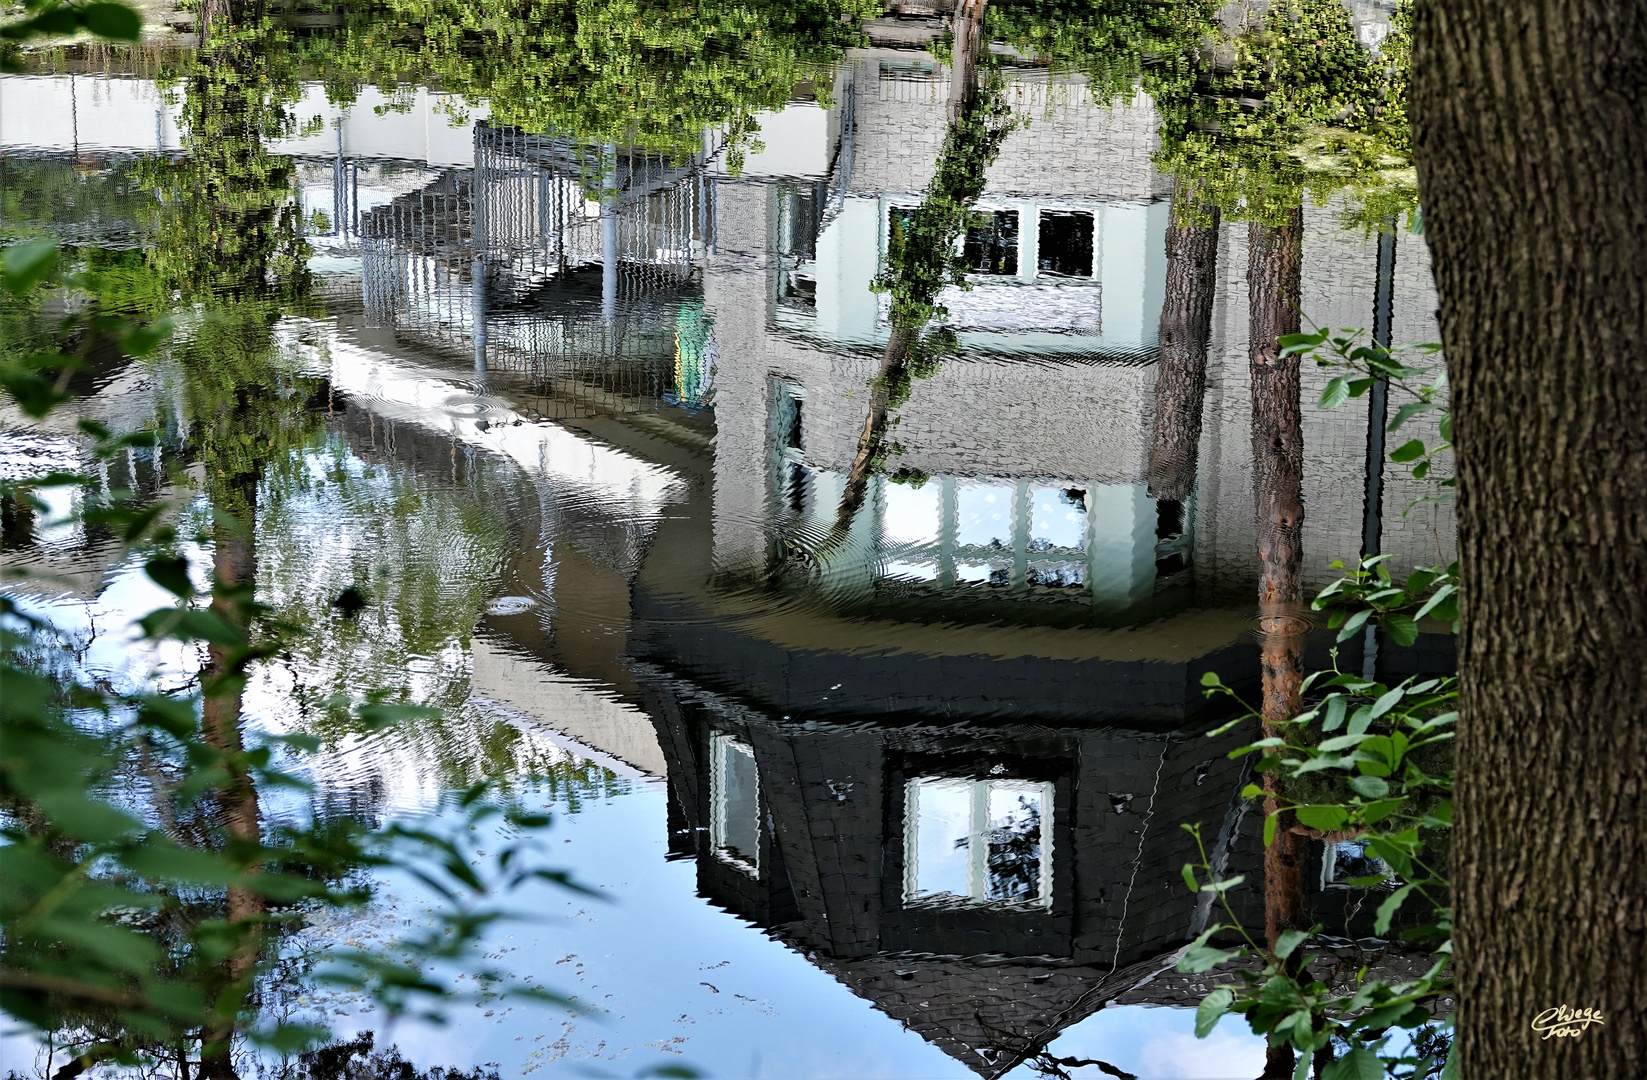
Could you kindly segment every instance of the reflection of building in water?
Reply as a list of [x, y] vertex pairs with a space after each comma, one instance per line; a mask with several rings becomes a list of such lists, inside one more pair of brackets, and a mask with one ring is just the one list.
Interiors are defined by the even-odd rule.
[[1225, 872], [1257, 870], [1256, 819], [1235, 796], [1246, 764], [1227, 761], [1223, 742], [1113, 728], [1014, 725], [985, 729], [937, 724], [929, 717], [899, 727], [786, 723], [642, 664], [644, 694], [668, 764], [672, 850], [697, 861], [700, 890], [714, 901], [766, 928], [865, 998], [983, 1076], [1001, 1075], [1081, 1019], [1116, 999], [1176, 1001], [1193, 980], [1171, 973], [1176, 951], [1206, 925], [1211, 911], [1183, 886], [1178, 867], [1194, 857], [1193, 843], [1178, 823], [1199, 820]]
[[[1198, 491], [1187, 504], [1150, 498], [1147, 462], [1154, 407], [1154, 351], [1165, 277], [1164, 231], [1171, 182], [1150, 167], [1157, 116], [1146, 99], [1098, 107], [1079, 83], [1009, 69], [1008, 99], [1026, 124], [1009, 135], [961, 248], [972, 288], [943, 294], [960, 356], [916, 384], [894, 430], [893, 480], [877, 479], [845, 545], [828, 537], [865, 417], [867, 383], [887, 332], [886, 296], [871, 287], [884, 265], [889, 236], [928, 180], [943, 136], [946, 71], [918, 53], [872, 49], [842, 67], [835, 89], [840, 119], [808, 128], [797, 112], [794, 128], [828, 141], [829, 152], [750, 163], [785, 178], [775, 183], [717, 182], [704, 290], [724, 359], [718, 373], [715, 550], [722, 570], [763, 573], [775, 551], [747, 522], [763, 515], [789, 538], [777, 551], [825, 552], [815, 583], [837, 602], [853, 598], [882, 610], [937, 596], [964, 596], [992, 610], [1008, 599], [1031, 601], [1035, 620], [1132, 622], [1198, 603], [1250, 603], [1255, 544], [1251, 487], [1244, 225], [1223, 230]], [[1324, 585], [1332, 559], [1354, 559], [1361, 544], [1367, 413], [1360, 400], [1330, 413], [1306, 407], [1306, 574]], [[1369, 325], [1374, 295], [1375, 243], [1339, 226], [1336, 206], [1306, 209], [1305, 316], [1328, 325]], [[1387, 465], [1383, 547], [1425, 562], [1452, 557], [1451, 518], [1430, 508], [1399, 514], [1424, 487]], [[1433, 298], [1422, 240], [1406, 234], [1398, 239], [1394, 339], [1408, 342], [1434, 338]], [[1327, 375], [1306, 371], [1304, 396], [1312, 400]]]

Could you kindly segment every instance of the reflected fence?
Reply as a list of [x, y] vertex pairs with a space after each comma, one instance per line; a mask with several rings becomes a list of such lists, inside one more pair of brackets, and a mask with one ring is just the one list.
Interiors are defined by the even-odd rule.
[[558, 418], [650, 410], [665, 402], [695, 408], [709, 404], [715, 350], [712, 329], [704, 313], [697, 265], [709, 245], [711, 188], [704, 167], [720, 148], [712, 142], [684, 161], [634, 149], [478, 124], [473, 170], [429, 171], [423, 185], [353, 214], [361, 263], [361, 293], [368, 322], [438, 351], [471, 357], [481, 380], [495, 373], [526, 374], [545, 414]]

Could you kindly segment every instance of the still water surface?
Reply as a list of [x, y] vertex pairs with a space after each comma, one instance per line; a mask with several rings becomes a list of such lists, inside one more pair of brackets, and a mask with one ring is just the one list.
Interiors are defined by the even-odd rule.
[[[281, 199], [307, 246], [304, 293], [239, 323], [235, 299], [186, 307], [170, 354], [99, 367], [79, 408], [118, 430], [157, 428], [161, 444], [108, 466], [109, 483], [183, 501], [177, 513], [207, 529], [212, 505], [167, 477], [173, 461], [201, 469], [210, 420], [191, 412], [187, 350], [222, 348], [209, 327], [228, 324], [274, 372], [284, 412], [252, 486], [258, 599], [313, 631], [256, 673], [244, 707], [252, 731], [312, 731], [328, 741], [313, 774], [329, 806], [382, 821], [438, 815], [441, 794], [483, 777], [506, 781], [556, 814], [544, 851], [603, 899], [548, 888], [516, 897], [529, 919], [492, 933], [485, 947], [507, 969], [593, 1006], [581, 1017], [500, 1002], [434, 1025], [375, 1029], [420, 1066], [495, 1064], [505, 1076], [686, 1062], [716, 1077], [947, 1077], [1067, 1075], [1253, 1077], [1264, 1047], [1233, 1020], [1197, 1041], [1192, 1012], [1206, 982], [1174, 972], [1175, 953], [1210, 917], [1178, 878], [1191, 849], [1179, 823], [1201, 822], [1230, 873], [1258, 866], [1257, 818], [1237, 798], [1247, 768], [1204, 739], [1203, 673], [1250, 685], [1257, 665], [1245, 224], [1226, 223], [1218, 240], [1203, 426], [1187, 496], [1164, 498], [1149, 465], [1173, 181], [1151, 162], [1158, 116], [1146, 97], [1104, 105], [1076, 78], [1008, 68], [1002, 95], [1014, 118], [960, 241], [971, 289], [944, 289], [945, 359], [896, 412], [893, 451], [844, 515], [876, 368], [893, 325], [891, 293], [873, 287], [930, 181], [944, 140], [949, 73], [917, 41], [854, 49], [785, 105], [757, 110], [760, 142], [730, 153], [724, 127], [690, 131], [696, 151], [667, 154], [491, 123], [487, 103], [420, 88], [332, 102], [319, 81], [299, 81], [289, 117], [259, 151], [285, 169]], [[0, 189], [7, 237], [52, 234], [97, 266], [129, 269], [175, 238], [156, 222], [153, 163], [202, 157], [189, 92], [115, 65], [0, 78]], [[1367, 408], [1311, 409], [1324, 377], [1305, 371], [1305, 574], [1317, 586], [1369, 541], [1421, 563], [1452, 558], [1452, 521], [1401, 471], [1383, 474], [1382, 514], [1367, 514]], [[190, 676], [201, 657], [134, 649], [126, 622], [164, 600], [107, 535], [42, 519], [7, 541], [6, 563], [67, 576], [23, 591], [81, 644], [80, 662], [114, 681]], [[1304, 210], [1303, 311], [1317, 324], [1370, 326], [1381, 276], [1377, 238], [1348, 225], [1340, 198]], [[1423, 238], [1401, 230], [1383, 267], [1397, 343], [1436, 338]], [[371, 686], [442, 707], [443, 717], [372, 737], [336, 727], [321, 703]], [[71, 418], [32, 426], [6, 414], [0, 465], [16, 477], [82, 461]], [[391, 880], [371, 913], [304, 931], [309, 944], [373, 938], [417, 920], [424, 900], [411, 880]], [[1448, 664], [1447, 638], [1424, 634], [1414, 646], [1345, 651], [1387, 677]], [[294, 990], [292, 1008], [326, 1011], [339, 1032], [374, 1029], [372, 1012]], [[331, 601], [353, 585], [369, 602], [348, 618]], [[8, 1036], [7, 1066], [30, 1069], [34, 1050]], [[1334, 890], [1334, 860], [1321, 858], [1320, 894]]]

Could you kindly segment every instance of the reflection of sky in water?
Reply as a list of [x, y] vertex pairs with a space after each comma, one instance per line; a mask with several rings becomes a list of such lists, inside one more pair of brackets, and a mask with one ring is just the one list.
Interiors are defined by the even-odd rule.
[[[575, 1019], [551, 1009], [495, 1003], [458, 1010], [445, 1028], [407, 1021], [386, 1036], [419, 1063], [461, 1065], [497, 1062], [504, 1077], [542, 1068], [545, 1075], [585, 1075], [595, 1065], [624, 1077], [647, 1065], [687, 1063], [714, 1078], [962, 1080], [975, 1074], [856, 995], [804, 957], [698, 896], [695, 864], [666, 860], [665, 791], [648, 783], [621, 797], [590, 803], [577, 816], [558, 816], [545, 841], [549, 859], [611, 900], [594, 901], [548, 886], [530, 887], [507, 905], [532, 919], [499, 926], [482, 946], [506, 972], [576, 997], [602, 1011]], [[1070, 1028], [1051, 1045], [1052, 1053], [1101, 1059], [1145, 1078], [1249, 1078], [1262, 1070], [1262, 1042], [1230, 1019], [1206, 1041], [1193, 1038], [1194, 1011], [1115, 1005]], [[390, 887], [403, 898], [416, 896], [414, 884], [397, 878]], [[336, 1020], [342, 1033], [365, 1017], [353, 1016]], [[1031, 1069], [1009, 1073], [1016, 1080], [1030, 1080]]]
[[886, 540], [893, 544], [924, 545], [936, 543], [939, 537], [940, 515], [940, 488], [937, 482], [928, 482], [917, 488], [907, 484], [889, 483], [884, 486], [883, 530]]
[[1013, 488], [1009, 485], [958, 484], [956, 489], [957, 509], [957, 542], [965, 546], [996, 546], [1010, 548], [1012, 539]]
[[[447, 1027], [407, 1020], [378, 1034], [422, 1066], [497, 1063], [502, 1075], [585, 1075], [595, 1066], [626, 1076], [651, 1065], [684, 1061], [714, 1077], [859, 1078], [963, 1078], [975, 1075], [789, 947], [699, 896], [695, 863], [667, 860], [667, 812], [663, 785], [644, 781], [613, 797], [586, 800], [577, 814], [558, 813], [543, 840], [544, 860], [611, 899], [604, 904], [543, 884], [511, 895], [503, 906], [527, 917], [491, 930], [480, 949], [512, 976], [573, 995], [598, 1011], [574, 1018], [552, 1008], [494, 1002], [456, 1008]], [[1193, 1039], [1193, 1012], [1126, 1005], [1105, 1010], [1066, 1031], [1051, 1047], [1055, 1054], [1097, 1058], [1147, 1078], [1255, 1076], [1262, 1044], [1230, 1022], [1207, 1042]], [[927, 782], [921, 795], [920, 859], [921, 892], [977, 893], [969, 858], [974, 837], [988, 844], [1043, 795], [1037, 782], [943, 780]], [[90, 638], [87, 666], [132, 678], [155, 669], [177, 676], [199, 662], [179, 646], [153, 653], [132, 648], [128, 619], [169, 600], [131, 559], [113, 570], [95, 601], [29, 602], [71, 633]], [[387, 809], [396, 816], [421, 816], [439, 796], [420, 761], [379, 744], [350, 746], [332, 761], [342, 770], [364, 758], [387, 784]], [[384, 877], [384, 908], [307, 930], [313, 945], [412, 928], [429, 899], [408, 876], [392, 873]], [[742, 792], [744, 755], [731, 745], [725, 838], [731, 848], [750, 843], [749, 800]], [[270, 717], [289, 688], [272, 672], [249, 688], [248, 713]], [[373, 1015], [335, 1002], [329, 1021], [341, 1037], [374, 1024]], [[23, 1042], [7, 1037], [0, 1045], [7, 1062], [33, 1057]], [[206, 563], [204, 550], [193, 550], [197, 575]], [[308, 520], [343, 521], [334, 511]]]
[[1067, 492], [1063, 489], [1047, 488], [1031, 489], [1032, 513], [1030, 540], [1032, 551], [1045, 546], [1061, 548], [1081, 549], [1085, 547], [1086, 512], [1083, 499], [1072, 496], [1084, 496], [1084, 492]]

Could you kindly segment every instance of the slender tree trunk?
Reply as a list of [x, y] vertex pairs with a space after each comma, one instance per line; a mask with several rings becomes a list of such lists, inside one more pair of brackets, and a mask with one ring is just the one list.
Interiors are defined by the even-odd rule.
[[[839, 538], [845, 535], [864, 499], [870, 477], [878, 460], [889, 422], [891, 388], [903, 380], [915, 345], [924, 327], [899, 320], [895, 311], [890, 335], [875, 379], [871, 383], [870, 405], [838, 508], [835, 532]], [[982, 32], [987, 0], [961, 0], [954, 14], [952, 26], [953, 46], [948, 103], [948, 131], [935, 173], [943, 176], [943, 154], [965, 153], [969, 148], [955, 145], [967, 114], [978, 105], [978, 62], [984, 47]], [[999, 138], [991, 141], [987, 160], [967, 162], [976, 168], [972, 197], [983, 189], [982, 173], [999, 149]]]
[[987, 0], [959, 0], [953, 16], [952, 27], [953, 46], [950, 89], [948, 101], [948, 120], [952, 127], [959, 123], [975, 96], [977, 87], [977, 64], [983, 48], [982, 30]]
[[[215, 532], [214, 573], [220, 588], [213, 595], [212, 610], [231, 624], [249, 630], [244, 603], [255, 584], [256, 568], [255, 528], [256, 474], [229, 481], [244, 520], [232, 520], [222, 508]], [[209, 746], [227, 755], [239, 755], [244, 749], [242, 722], [244, 689], [243, 654], [236, 646], [208, 645], [208, 665], [203, 675], [202, 738]], [[249, 975], [260, 953], [255, 929], [246, 930], [251, 936], [224, 961], [214, 979], [215, 1017], [204, 1032], [199, 1075], [203, 1080], [234, 1080], [237, 1076], [231, 1056], [236, 1017], [243, 989], [239, 986]], [[261, 814], [257, 790], [250, 774], [238, 764], [232, 764], [229, 782], [218, 791], [218, 806], [229, 846], [258, 844], [261, 834]], [[261, 896], [242, 886], [230, 886], [226, 892], [226, 916], [231, 922], [242, 923], [257, 919], [265, 910]]]
[[921, 328], [894, 323], [877, 374], [870, 387], [870, 404], [838, 508], [837, 531], [847, 530], [861, 505], [887, 429], [891, 386], [902, 379], [907, 368], [911, 352]]
[[[1647, 1075], [1647, 587], [1647, 255], [1647, 9], [1637, 0], [1530, 0], [1513, 6], [1481, 0], [1428, 0], [1416, 9], [1412, 94], [1413, 133], [1453, 396], [1462, 590], [1455, 830], [1452, 845], [1460, 1073], [1469, 1080], [1598, 1079]], [[1562, 1007], [1599, 1010], [1605, 1021], [1570, 1037], [1546, 1037], [1532, 1027], [1538, 1013]]]
[[[1255, 508], [1260, 575], [1258, 597], [1261, 623], [1262, 721], [1264, 737], [1279, 735], [1283, 723], [1299, 713], [1302, 671], [1302, 486], [1303, 464], [1299, 361], [1296, 355], [1281, 356], [1279, 337], [1298, 332], [1303, 227], [1301, 206], [1280, 226], [1252, 223], [1249, 236], [1249, 344]], [[1275, 839], [1265, 850], [1265, 940], [1272, 953], [1282, 931], [1307, 927], [1304, 874], [1307, 839], [1291, 830], [1292, 814], [1281, 812]], [[1283, 806], [1277, 773], [1268, 771], [1263, 778], [1266, 814]]]
[[1215, 293], [1220, 219], [1218, 206], [1202, 202], [1192, 182], [1184, 179], [1174, 197], [1171, 222], [1166, 235], [1167, 266], [1164, 302], [1159, 323], [1159, 356], [1149, 474], [1152, 497], [1185, 502], [1194, 490], [1203, 417], [1207, 352]]

